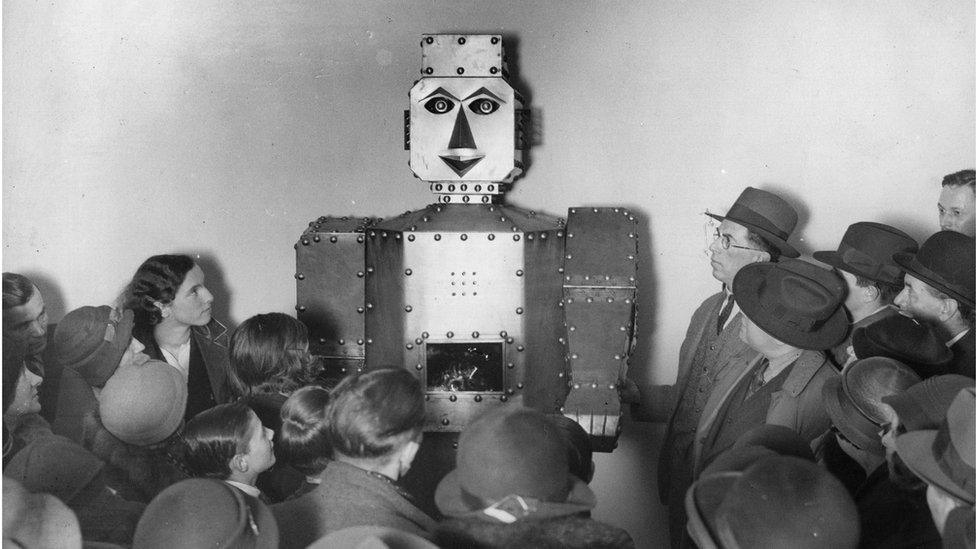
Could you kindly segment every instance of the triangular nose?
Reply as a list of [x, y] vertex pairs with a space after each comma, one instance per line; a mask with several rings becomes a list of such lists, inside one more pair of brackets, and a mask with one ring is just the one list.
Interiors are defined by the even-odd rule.
[[458, 109], [458, 113], [448, 147], [450, 149], [476, 149], [477, 147], [473, 138], [463, 107]]

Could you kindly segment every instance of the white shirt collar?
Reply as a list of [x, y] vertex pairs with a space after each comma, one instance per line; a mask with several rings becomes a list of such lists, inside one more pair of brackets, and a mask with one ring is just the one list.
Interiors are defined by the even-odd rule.
[[945, 343], [946, 347], [950, 347], [960, 340], [970, 332], [970, 329], [966, 329], [958, 334], [950, 340]]
[[229, 480], [223, 481], [230, 485], [239, 489], [245, 493], [253, 497], [259, 498], [261, 494], [261, 490], [254, 486], [234, 481]]

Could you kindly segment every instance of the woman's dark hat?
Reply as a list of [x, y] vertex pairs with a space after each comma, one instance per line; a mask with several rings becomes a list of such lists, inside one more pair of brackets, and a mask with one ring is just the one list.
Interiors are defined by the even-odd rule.
[[953, 358], [952, 351], [941, 342], [927, 325], [900, 314], [891, 314], [867, 325], [854, 330], [851, 338], [854, 354], [860, 359], [878, 356], [892, 358], [909, 366], [923, 379], [944, 373]]
[[460, 434], [455, 468], [442, 479], [435, 492], [435, 503], [442, 513], [449, 516], [487, 515], [503, 522], [510, 522], [526, 516], [539, 518], [569, 515], [592, 509], [595, 505], [595, 495], [583, 481], [572, 476], [568, 470], [566, 442], [558, 427], [540, 412], [526, 408], [493, 409], [472, 423]]
[[810, 263], [794, 259], [787, 259], [776, 263], [755, 263], [747, 265], [740, 269], [733, 282], [736, 300], [744, 314], [761, 329], [780, 341], [804, 349], [823, 350], [835, 346], [846, 337], [849, 327], [849, 321], [842, 305], [845, 294], [844, 281], [834, 273]]
[[814, 258], [833, 267], [871, 280], [893, 284], [901, 284], [903, 280], [902, 271], [892, 259], [893, 254], [900, 252], [914, 253], [918, 251], [918, 243], [903, 231], [888, 225], [872, 222], [858, 222], [849, 226], [836, 251], [818, 251], [813, 253]]
[[719, 221], [728, 220], [739, 224], [753, 231], [763, 237], [778, 249], [783, 256], [793, 258], [799, 257], [799, 252], [786, 242], [797, 224], [797, 212], [792, 206], [776, 194], [748, 186], [740, 195], [724, 217], [709, 213], [707, 215]]
[[975, 307], [974, 298], [976, 291], [976, 240], [963, 234], [951, 231], [939, 231], [924, 242], [917, 253], [902, 252], [894, 254], [893, 260], [906, 272], [953, 298], [971, 307]]

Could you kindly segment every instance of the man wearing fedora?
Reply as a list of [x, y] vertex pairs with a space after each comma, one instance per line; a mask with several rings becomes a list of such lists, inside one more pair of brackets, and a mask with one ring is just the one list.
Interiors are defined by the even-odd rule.
[[849, 358], [850, 335], [854, 330], [891, 315], [897, 314], [897, 310], [891, 306], [895, 296], [902, 290], [904, 275], [891, 256], [899, 252], [918, 252], [918, 243], [901, 230], [884, 224], [872, 222], [858, 222], [849, 226], [836, 251], [818, 251], [813, 253], [814, 258], [834, 268], [844, 280], [847, 286], [847, 296], [844, 303], [851, 323], [851, 330], [845, 340], [828, 353], [837, 366], [844, 366]]
[[976, 378], [976, 334], [974, 330], [974, 295], [976, 291], [976, 241], [971, 237], [952, 231], [940, 231], [925, 241], [917, 253], [903, 252], [894, 254], [894, 260], [905, 273], [905, 286], [894, 301], [903, 313], [928, 324], [953, 352], [953, 359], [948, 368], [948, 373], [955, 373]]
[[683, 503], [685, 494], [693, 479], [694, 441], [706, 402], [715, 385], [726, 379], [737, 377], [756, 354], [738, 338], [741, 316], [737, 300], [733, 298], [733, 280], [740, 269], [749, 264], [779, 261], [779, 256], [796, 257], [800, 254], [787, 241], [797, 223], [797, 214], [794, 208], [778, 195], [748, 186], [724, 216], [707, 214], [720, 222], [710, 247], [712, 276], [723, 283], [723, 290], [705, 300], [694, 313], [680, 350], [677, 377], [671, 392], [668, 426], [658, 466], [658, 488], [661, 501], [669, 507], [669, 525], [673, 548], [688, 542], [685, 530], [686, 517]]
[[739, 336], [757, 354], [736, 377], [713, 392], [703, 410], [701, 427], [696, 435], [695, 469], [696, 473], [713, 458], [730, 447], [747, 430], [764, 423], [790, 427], [809, 443], [828, 429], [830, 422], [821, 397], [822, 386], [838, 374], [823, 351], [839, 343], [848, 331], [847, 318], [842, 306], [844, 291], [843, 281], [834, 273], [807, 262], [792, 259], [776, 263], [761, 263], [745, 266], [734, 278], [736, 297], [744, 316]]

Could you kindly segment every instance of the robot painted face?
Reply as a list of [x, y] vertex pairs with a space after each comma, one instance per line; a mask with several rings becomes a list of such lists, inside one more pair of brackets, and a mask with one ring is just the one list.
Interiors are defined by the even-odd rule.
[[515, 114], [521, 106], [512, 87], [503, 78], [436, 77], [419, 79], [410, 92], [410, 167], [419, 178], [426, 181], [507, 182], [518, 174], [515, 147]]

